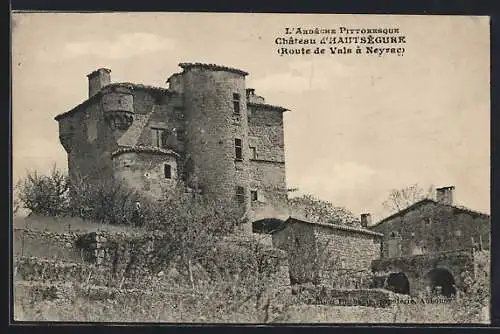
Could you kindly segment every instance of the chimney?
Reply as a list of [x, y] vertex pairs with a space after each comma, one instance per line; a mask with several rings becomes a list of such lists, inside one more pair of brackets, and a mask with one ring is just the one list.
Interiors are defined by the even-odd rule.
[[455, 188], [454, 186], [446, 186], [448, 187], [444, 187], [438, 188], [436, 190], [436, 199], [438, 203], [448, 205], [453, 205], [453, 192]]
[[87, 75], [89, 83], [89, 98], [90, 98], [95, 95], [105, 86], [110, 84], [111, 83], [111, 79], [110, 75], [111, 71], [112, 70], [104, 68], [100, 68]]
[[363, 228], [367, 228], [371, 223], [372, 222], [371, 215], [370, 213], [363, 213], [365, 214], [361, 214], [361, 225]]

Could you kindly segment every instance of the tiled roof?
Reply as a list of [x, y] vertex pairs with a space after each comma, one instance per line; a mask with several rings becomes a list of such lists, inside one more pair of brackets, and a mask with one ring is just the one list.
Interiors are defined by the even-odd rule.
[[300, 223], [304, 223], [314, 225], [325, 227], [333, 229], [342, 230], [348, 232], [358, 233], [382, 237], [384, 235], [381, 233], [375, 232], [368, 229], [355, 227], [351, 226], [336, 224], [324, 223], [312, 221], [308, 221], [297, 218], [290, 216], [284, 224], [296, 222]]
[[147, 85], [135, 83], [122, 82], [120, 83], [112, 83], [104, 87], [123, 86], [131, 86], [131, 88], [136, 89], [150, 90], [162, 92], [168, 94], [174, 94], [176, 93], [166, 88], [162, 87]]
[[113, 158], [123, 153], [128, 153], [132, 152], [139, 153], [147, 153], [158, 154], [171, 155], [178, 156], [180, 155], [176, 152], [170, 149], [165, 149], [156, 147], [146, 146], [132, 146], [128, 147], [124, 147], [120, 148], [112, 153], [111, 155]]
[[119, 146], [128, 147], [132, 147], [136, 145], [145, 125], [146, 125], [152, 113], [144, 114], [134, 114], [134, 120], [130, 126], [122, 135], [117, 141]]
[[100, 94], [97, 94], [93, 96], [74, 107], [68, 111], [60, 114], [54, 117], [55, 120], [57, 121], [71, 114], [80, 110], [84, 107], [90, 104], [95, 101]]
[[197, 67], [209, 70], [218, 71], [225, 71], [234, 73], [245, 76], [248, 75], [248, 72], [238, 69], [230, 67], [214, 64], [192, 63], [180, 63], [178, 66], [184, 69], [188, 69], [193, 67]]
[[280, 106], [276, 106], [268, 104], [260, 103], [249, 102], [248, 101], [247, 106], [250, 106], [258, 108], [273, 110], [275, 110], [283, 112], [290, 111], [289, 109]]
[[443, 206], [447, 206], [459, 211], [471, 214], [472, 215], [486, 217], [490, 217], [490, 215], [461, 206], [452, 205], [448, 205], [440, 203], [432, 199], [426, 198], [411, 205], [406, 208], [395, 213], [383, 219], [370, 227], [371, 228], [377, 226], [398, 216], [403, 215], [412, 210], [416, 209], [422, 205], [426, 204], [431, 203], [437, 204]]
[[[170, 95], [178, 94], [177, 93], [166, 88], [134, 83], [120, 82], [122, 83], [112, 83], [103, 87], [102, 89], [107, 88], [124, 86], [128, 88], [135, 89], [139, 89], [152, 91]], [[59, 120], [71, 114], [80, 110], [85, 106], [91, 103], [97, 99], [97, 97], [101, 95], [101, 90], [99, 92], [68, 111], [55, 116], [54, 120]]]

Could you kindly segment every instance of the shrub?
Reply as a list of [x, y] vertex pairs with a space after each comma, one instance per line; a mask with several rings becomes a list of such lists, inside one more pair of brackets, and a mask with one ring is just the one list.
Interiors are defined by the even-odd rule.
[[113, 179], [107, 180], [97, 183], [86, 182], [83, 178], [79, 178], [71, 184], [70, 191], [70, 203], [71, 215], [84, 219], [102, 223], [116, 224], [125, 224], [130, 223], [135, 201], [140, 199], [144, 202], [140, 195], [126, 186], [120, 181]]
[[22, 206], [28, 209], [35, 214], [52, 216], [63, 215], [67, 213], [69, 208], [69, 196], [68, 198], [69, 183], [68, 176], [54, 166], [49, 175], [39, 175], [36, 171], [28, 172], [26, 178], [20, 180], [16, 185], [19, 195], [19, 200]]

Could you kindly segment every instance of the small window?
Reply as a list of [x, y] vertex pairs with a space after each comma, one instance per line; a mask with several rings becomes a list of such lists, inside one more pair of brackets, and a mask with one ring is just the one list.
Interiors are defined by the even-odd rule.
[[236, 197], [238, 202], [240, 203], [244, 203], [245, 201], [245, 197], [244, 188], [240, 186], [237, 186], [236, 189]]
[[394, 231], [390, 233], [390, 237], [393, 238], [398, 238], [399, 236], [399, 232], [395, 231]]
[[257, 159], [257, 156], [256, 147], [250, 147], [250, 150], [252, 159]]
[[253, 201], [257, 201], [258, 199], [258, 192], [256, 190], [252, 190], [251, 193], [251, 200]]
[[185, 139], [185, 134], [184, 130], [177, 130], [177, 139], [180, 141], [184, 141]]
[[235, 141], [235, 159], [238, 160], [243, 160], [242, 153], [242, 140], [236, 138]]
[[233, 109], [235, 114], [240, 114], [240, 94], [236, 93], [233, 93]]
[[165, 164], [164, 167], [164, 175], [165, 179], [171, 179], [172, 177], [172, 173], [171, 166], [169, 164]]
[[424, 228], [425, 227], [430, 227], [432, 224], [432, 219], [430, 218], [425, 218], [423, 221]]
[[460, 230], [456, 230], [454, 234], [456, 234], [454, 235], [458, 237], [462, 236], [462, 231]]
[[184, 118], [184, 108], [180, 107], [175, 107], [174, 110], [175, 115], [176, 119], [181, 120], [185, 119]]
[[440, 237], [436, 237], [435, 239], [435, 243], [437, 247], [440, 247], [442, 244], [442, 239]]
[[153, 128], [152, 127], [153, 139], [153, 146], [161, 148], [163, 148], [167, 146], [168, 133], [165, 129]]
[[297, 237], [295, 237], [295, 242], [296, 246], [300, 246], [300, 239]]

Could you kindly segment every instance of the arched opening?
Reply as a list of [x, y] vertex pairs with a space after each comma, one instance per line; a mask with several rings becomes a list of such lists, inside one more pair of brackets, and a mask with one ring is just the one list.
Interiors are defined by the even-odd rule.
[[410, 287], [409, 282], [407, 276], [402, 272], [398, 272], [400, 273], [393, 273], [389, 275], [386, 281], [386, 289], [387, 289], [396, 293], [403, 294], [409, 294], [410, 292]]
[[455, 285], [455, 281], [452, 275], [448, 270], [441, 268], [436, 268], [427, 273], [426, 277], [427, 289], [428, 292], [434, 295], [439, 295], [443, 296], [448, 297], [455, 295], [456, 291]]

